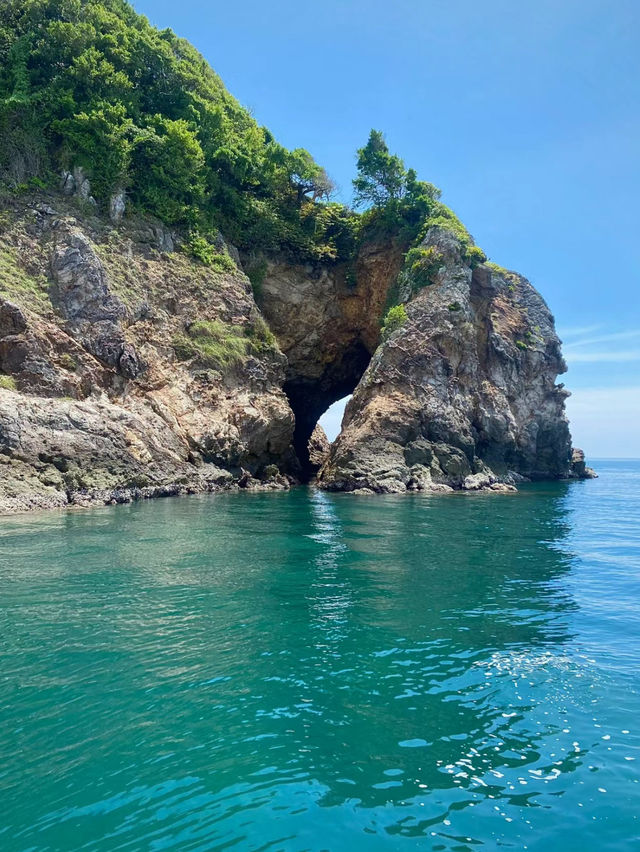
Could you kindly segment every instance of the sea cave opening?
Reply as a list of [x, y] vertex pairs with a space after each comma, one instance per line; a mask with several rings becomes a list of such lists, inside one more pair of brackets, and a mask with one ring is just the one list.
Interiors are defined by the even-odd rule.
[[318, 424], [323, 430], [330, 444], [332, 444], [340, 433], [342, 420], [346, 406], [353, 394], [349, 395], [338, 400], [331, 405], [319, 419]]
[[369, 364], [371, 353], [360, 341], [350, 347], [339, 360], [327, 366], [320, 377], [313, 378], [302, 376], [293, 377], [285, 383], [284, 388], [296, 419], [293, 442], [300, 468], [299, 475], [302, 482], [309, 482], [314, 478], [320, 466], [317, 458], [310, 458], [310, 439], [317, 424], [327, 424], [327, 437], [331, 443], [339, 434], [343, 411], [346, 404]]

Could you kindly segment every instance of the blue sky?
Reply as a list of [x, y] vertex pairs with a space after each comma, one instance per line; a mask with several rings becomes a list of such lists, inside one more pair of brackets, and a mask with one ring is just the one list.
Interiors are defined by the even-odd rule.
[[575, 443], [594, 457], [640, 457], [640, 53], [640, 2], [636, 0], [419, 0], [326, 0], [320, 4], [293, 0], [210, 2], [205, 0], [134, 0], [134, 5], [157, 26], [169, 26], [197, 46], [237, 98], [288, 147], [306, 147], [339, 184], [348, 202], [356, 149], [364, 143], [372, 126], [384, 131], [391, 149], [443, 190], [443, 200], [456, 211], [492, 260], [525, 274], [544, 295], [556, 317], [570, 371], [563, 379], [574, 394], [568, 403]]

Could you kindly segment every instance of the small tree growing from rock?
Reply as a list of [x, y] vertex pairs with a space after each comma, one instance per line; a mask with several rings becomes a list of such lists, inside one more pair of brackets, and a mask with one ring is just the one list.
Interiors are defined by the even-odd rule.
[[371, 130], [368, 142], [364, 147], [358, 150], [357, 168], [358, 176], [353, 180], [355, 205], [360, 207], [370, 204], [376, 207], [384, 207], [389, 201], [401, 198], [404, 194], [406, 189], [406, 172], [402, 159], [395, 155], [391, 154], [382, 133], [376, 130]]

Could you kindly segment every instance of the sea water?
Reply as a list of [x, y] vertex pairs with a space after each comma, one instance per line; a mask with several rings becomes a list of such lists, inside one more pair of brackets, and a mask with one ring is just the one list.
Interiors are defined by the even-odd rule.
[[527, 485], [516, 495], [348, 496], [299, 487], [289, 493], [224, 495], [169, 499], [88, 511], [53, 512], [0, 519], [0, 850], [282, 850], [286, 852], [515, 849], [592, 852], [640, 849], [640, 462], [599, 462], [597, 481]]

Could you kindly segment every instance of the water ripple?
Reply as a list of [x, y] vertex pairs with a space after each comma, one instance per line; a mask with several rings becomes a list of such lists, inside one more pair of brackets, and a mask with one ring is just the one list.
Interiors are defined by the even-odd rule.
[[281, 850], [285, 852], [423, 849], [463, 851], [479, 848], [626, 850], [639, 847], [640, 720], [640, 464], [602, 465], [596, 482], [529, 486], [517, 494], [486, 500], [427, 497], [361, 499], [301, 489], [278, 495], [225, 495], [3, 520], [0, 526], [0, 665], [0, 847], [7, 852], [31, 850]]

